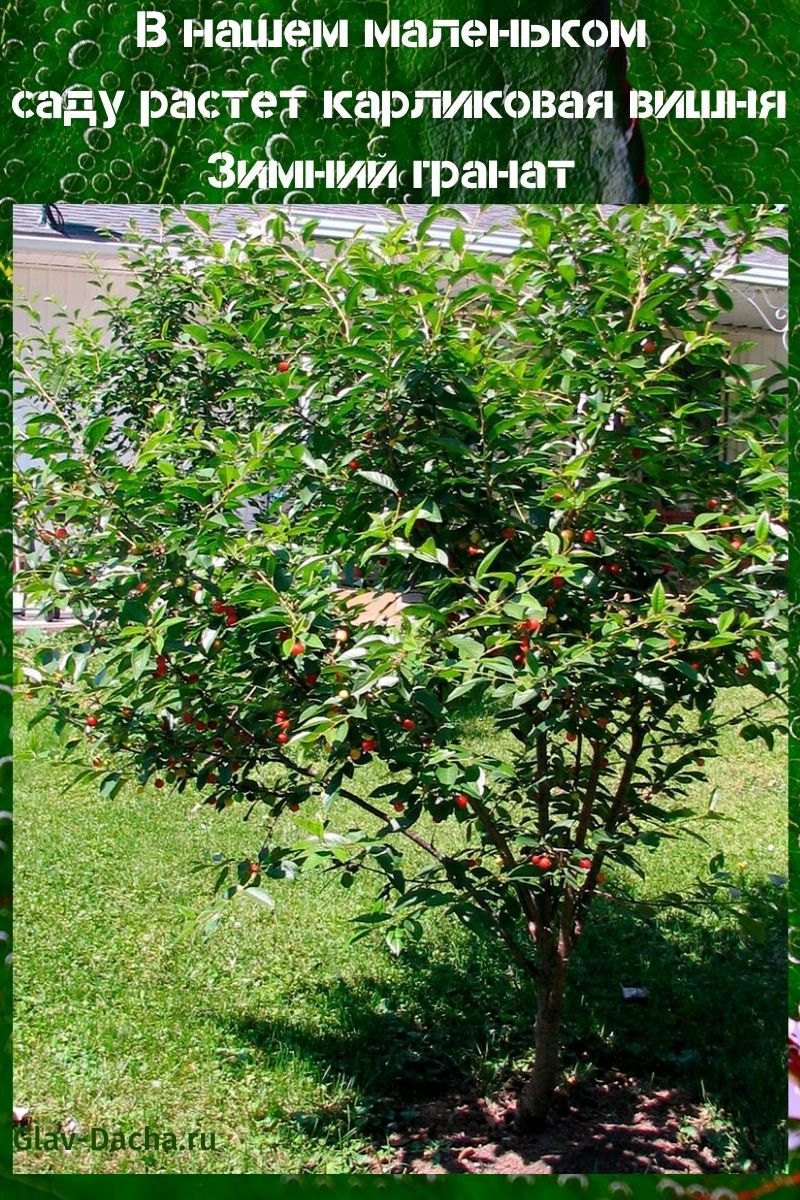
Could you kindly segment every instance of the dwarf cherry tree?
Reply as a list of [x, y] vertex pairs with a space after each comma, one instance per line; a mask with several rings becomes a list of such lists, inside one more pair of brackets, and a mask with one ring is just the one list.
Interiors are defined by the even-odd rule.
[[[162, 247], [131, 246], [132, 297], [103, 299], [110, 338], [85, 328], [20, 347], [19, 378], [28, 414], [18, 442], [18, 536], [29, 558], [28, 592], [45, 604], [70, 605], [80, 623], [67, 644], [40, 650], [24, 673], [108, 802], [131, 777], [217, 808], [262, 806], [265, 816], [249, 859], [228, 866], [217, 886], [269, 902], [269, 881], [321, 865], [337, 868], [346, 887], [360, 871], [379, 876], [374, 904], [360, 918], [363, 931], [381, 930], [394, 952], [421, 933], [425, 910], [440, 905], [481, 936], [498, 938], [538, 992], [533, 1070], [519, 1106], [523, 1126], [544, 1120], [558, 1079], [561, 1011], [571, 956], [597, 896], [626, 900], [626, 871], [647, 872], [647, 850], [691, 819], [686, 793], [701, 780], [724, 720], [770, 742], [781, 680], [786, 446], [782, 387], [738, 361], [720, 320], [748, 251], [782, 244], [779, 215], [762, 208], [618, 210], [527, 208], [516, 216], [519, 247], [501, 259], [476, 250], [468, 224], [456, 215], [446, 244], [428, 238], [431, 224], [454, 216], [435, 209], [417, 226], [400, 219], [381, 236], [324, 247], [276, 211], [257, 230], [220, 244], [206, 212], [174, 214]], [[412, 595], [399, 616], [370, 618], [357, 605], [361, 591]], [[464, 712], [479, 706], [497, 733], [479, 744], [465, 735]], [[720, 717], [717, 700], [731, 689], [744, 689], [736, 717]]]

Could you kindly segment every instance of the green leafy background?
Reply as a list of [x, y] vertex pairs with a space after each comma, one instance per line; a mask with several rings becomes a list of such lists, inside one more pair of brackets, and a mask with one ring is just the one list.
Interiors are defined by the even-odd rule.
[[[614, 15], [647, 19], [650, 47], [630, 52], [629, 75], [635, 87], [789, 88], [789, 122], [645, 122], [643, 130], [653, 197], [662, 202], [790, 202], [799, 199], [798, 162], [787, 131], [797, 125], [798, 24], [800, 0], [623, 0]], [[566, 60], [551, 52], [537, 58], [466, 51], [447, 59], [447, 81], [436, 79], [446, 62], [436, 51], [391, 62], [347, 54], [352, 83], [345, 77], [338, 52], [293, 59], [230, 51], [185, 52], [177, 47], [166, 57], [137, 51], [131, 38], [137, 5], [17, 0], [0, 8], [0, 63], [8, 97], [17, 86], [62, 89], [74, 80], [105, 88], [244, 86], [254, 88], [309, 83], [324, 86], [578, 87], [599, 86], [608, 61], [589, 52]], [[262, 158], [265, 134], [251, 127], [165, 122], [151, 137], [127, 121], [109, 132], [21, 122], [6, 116], [0, 158], [0, 265], [9, 263], [11, 202], [74, 200], [131, 203], [222, 199], [204, 188], [201, 168], [208, 154], [226, 144], [245, 157], [256, 148]], [[232, 1179], [210, 1176], [180, 1180], [114, 1176], [111, 1192], [119, 1198], [184, 1194], [214, 1198], [249, 1190], [306, 1194], [321, 1187], [346, 1194], [377, 1189], [421, 1193], [433, 1186], [440, 1197], [477, 1195], [526, 1183], [540, 1195], [584, 1197], [698, 1195], [698, 1187], [746, 1196], [794, 1194], [798, 1184], [783, 1177], [683, 1177], [671, 1183], [661, 1177], [510, 1178], [380, 1177]], [[585, 166], [569, 193], [532, 199], [625, 201], [634, 198], [639, 165], [620, 152], [620, 129], [611, 129], [589, 145], [579, 126], [549, 131], [550, 145], [537, 138], [537, 150], [569, 152]], [[539, 20], [588, 12], [589, 5], [550, 0], [543, 4], [473, 2], [452, 7], [435, 0], [333, 5], [294, 0], [291, 15], [361, 18], [521, 16]], [[534, 154], [523, 131], [499, 122], [488, 128], [398, 127], [375, 150], [398, 159], [423, 146], [437, 157], [504, 158]], [[361, 126], [325, 129], [306, 121], [272, 146], [281, 159], [365, 151], [377, 131]], [[3, 356], [0, 521], [0, 564], [10, 563], [9, 417], [10, 287], [6, 273], [0, 274], [0, 352]], [[6, 571], [0, 620], [0, 810], [10, 805], [10, 712], [7, 687], [11, 641], [10, 573]], [[10, 972], [0, 968], [0, 1013], [3, 1049], [0, 1114], [0, 1171], [10, 1173]], [[110, 1177], [17, 1177], [7, 1190], [13, 1194], [85, 1197], [108, 1194]], [[171, 1], [160, 6], [171, 18], [278, 15], [287, 4]], [[794, 926], [800, 926], [798, 893], [797, 794], [800, 762], [797, 737], [793, 739], [792, 796]], [[9, 930], [10, 854], [0, 853], [0, 934]], [[791, 353], [797, 367], [797, 257], [792, 264]], [[472, 193], [447, 196], [447, 200], [513, 202], [516, 196]], [[279, 194], [226, 197], [269, 204], [285, 199]], [[800, 974], [794, 975], [791, 1002], [795, 1011], [800, 997]], [[797, 546], [792, 555], [792, 596], [797, 597]], [[799, 467], [795, 448], [792, 491], [796, 504]], [[315, 193], [319, 203], [354, 198]], [[798, 447], [796, 394], [792, 438]], [[0, 838], [7, 842], [7, 822], [1, 821]]]

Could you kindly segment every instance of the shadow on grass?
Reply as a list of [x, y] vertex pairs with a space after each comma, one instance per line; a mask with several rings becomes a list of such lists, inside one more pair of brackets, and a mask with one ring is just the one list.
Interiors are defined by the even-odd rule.
[[[780, 1126], [785, 1113], [786, 919], [775, 902], [776, 890], [766, 884], [751, 888], [747, 899], [753, 911], [769, 914], [763, 943], [744, 942], [733, 922], [678, 913], [644, 916], [616, 905], [597, 905], [573, 961], [565, 1019], [564, 1067], [586, 1081], [610, 1071], [626, 1072], [636, 1081], [640, 1096], [663, 1088], [705, 1108], [709, 1141], [718, 1157], [735, 1170], [749, 1162], [760, 1169], [784, 1170], [785, 1154]], [[244, 1016], [225, 1032], [260, 1058], [266, 1072], [278, 1058], [293, 1057], [321, 1081], [340, 1080], [340, 1102], [291, 1117], [315, 1136], [335, 1140], [355, 1124], [377, 1145], [385, 1143], [387, 1130], [415, 1115], [418, 1106], [441, 1100], [453, 1109], [469, 1094], [489, 1094], [513, 1074], [512, 1064], [532, 1057], [532, 989], [514, 987], [503, 957], [475, 941], [460, 948], [458, 966], [444, 959], [442, 945], [409, 954], [388, 981], [368, 976], [352, 984], [339, 979], [320, 980], [311, 996], [306, 992], [292, 1015], [266, 1019]], [[622, 999], [622, 986], [647, 987], [650, 1001], [635, 1005]], [[620, 1094], [620, 1111], [634, 1111]], [[567, 1160], [558, 1155], [556, 1169], [567, 1169]]]

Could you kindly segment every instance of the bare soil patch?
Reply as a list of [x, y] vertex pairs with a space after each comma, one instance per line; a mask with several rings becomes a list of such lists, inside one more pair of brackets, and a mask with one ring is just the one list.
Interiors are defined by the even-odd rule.
[[676, 1089], [652, 1090], [633, 1077], [612, 1072], [590, 1082], [581, 1082], [558, 1093], [547, 1129], [534, 1136], [519, 1136], [515, 1129], [516, 1101], [522, 1080], [516, 1080], [491, 1099], [477, 1094], [463, 1094], [421, 1105], [418, 1116], [403, 1122], [390, 1137], [390, 1151], [376, 1162], [375, 1171], [383, 1173], [613, 1174], [622, 1173], [713, 1173], [723, 1169], [706, 1139], [703, 1109]]

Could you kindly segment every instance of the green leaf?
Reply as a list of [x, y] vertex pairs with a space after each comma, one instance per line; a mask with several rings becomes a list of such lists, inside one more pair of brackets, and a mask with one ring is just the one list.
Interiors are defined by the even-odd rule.
[[664, 365], [681, 350], [681, 343], [673, 343], [665, 348], [661, 353], [659, 357], [659, 361], [661, 365]]
[[704, 552], [709, 552], [712, 548], [711, 544], [705, 534], [693, 528], [685, 533], [686, 540], [695, 548]]
[[754, 537], [757, 544], [762, 544], [768, 539], [770, 532], [770, 513], [765, 511], [761, 513], [756, 522], [754, 530]]
[[146, 645], [141, 648], [133, 652], [131, 656], [131, 673], [134, 680], [139, 679], [152, 663], [152, 651], [150, 645]]
[[113, 772], [104, 777], [99, 786], [100, 794], [105, 798], [111, 800], [115, 799], [124, 784], [124, 779], [119, 773]]
[[219, 630], [214, 627], [208, 627], [202, 631], [200, 638], [200, 644], [203, 651], [207, 654], [219, 636]]
[[376, 471], [359, 469], [354, 474], [376, 485], [386, 489], [394, 493], [398, 490], [396, 485], [389, 475]]
[[112, 427], [114, 420], [110, 417], [99, 417], [94, 420], [86, 427], [83, 438], [85, 448], [90, 453], [94, 451]]
[[644, 688], [659, 695], [665, 695], [665, 687], [664, 682], [660, 677], [641, 671], [637, 671], [634, 675], [635, 680]]
[[483, 579], [496, 559], [506, 547], [506, 542], [501, 542], [490, 550], [482, 559], [479, 564], [475, 573], [475, 579], [479, 582]]
[[402, 951], [404, 947], [406, 938], [404, 928], [400, 925], [389, 930], [385, 935], [385, 942], [390, 951], [393, 955], [398, 956]]
[[731, 609], [721, 613], [717, 621], [719, 633], [725, 633], [731, 628], [734, 623], [736, 618], [736, 614], [735, 610]]
[[272, 897], [265, 891], [258, 887], [245, 887], [241, 894], [271, 909], [274, 909], [275, 903]]
[[529, 223], [528, 229], [537, 245], [542, 249], [546, 249], [549, 245], [552, 239], [555, 228], [553, 222], [546, 219], [540, 219]]
[[412, 551], [414, 557], [429, 562], [435, 562], [446, 567], [448, 566], [448, 557], [444, 550], [438, 548], [432, 538], [428, 537], [420, 546]]
[[659, 615], [664, 611], [666, 604], [666, 594], [661, 580], [658, 580], [652, 590], [650, 602], [650, 612], [655, 615]]

